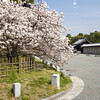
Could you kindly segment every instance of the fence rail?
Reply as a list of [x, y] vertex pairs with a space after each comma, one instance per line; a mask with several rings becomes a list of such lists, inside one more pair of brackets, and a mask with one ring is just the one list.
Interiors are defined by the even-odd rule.
[[4, 57], [0, 58], [0, 78], [3, 77], [7, 76], [5, 77], [9, 76], [9, 73], [13, 70], [17, 72], [18, 73], [23, 73], [30, 72], [34, 70], [35, 70], [36, 67], [44, 65], [42, 63], [38, 63], [38, 61], [35, 61], [35, 57], [29, 56], [24, 57], [18, 56], [20, 57], [16, 57], [10, 58]]

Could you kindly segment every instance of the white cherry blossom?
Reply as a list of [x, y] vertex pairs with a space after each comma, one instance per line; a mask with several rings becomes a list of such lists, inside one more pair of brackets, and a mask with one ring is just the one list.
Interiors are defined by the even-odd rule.
[[0, 2], [0, 46], [1, 44], [0, 49], [1, 49], [0, 53], [3, 54], [7, 54], [7, 56], [15, 56], [21, 53], [34, 55], [39, 57], [44, 60], [49, 60], [55, 64], [56, 65], [61, 66], [65, 63], [66, 63], [69, 58], [71, 57], [72, 53], [72, 47], [68, 45], [69, 39], [64, 36], [62, 36], [62, 33], [67, 30], [63, 25], [63, 21], [62, 20], [64, 16], [63, 12], [59, 14], [56, 10], [49, 10], [49, 7], [48, 7], [46, 2], [42, 2], [39, 6], [38, 2], [36, 6], [33, 4], [31, 10], [30, 8], [22, 7], [16, 4], [17, 5], [14, 5], [11, 3]]

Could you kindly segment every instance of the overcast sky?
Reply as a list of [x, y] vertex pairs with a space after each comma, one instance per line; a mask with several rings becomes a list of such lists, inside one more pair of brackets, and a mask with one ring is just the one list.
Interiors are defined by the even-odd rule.
[[57, 12], [64, 12], [64, 26], [68, 28], [69, 28], [73, 29], [71, 31], [67, 31], [65, 35], [64, 33], [65, 36], [68, 32], [69, 33], [73, 36], [77, 35], [79, 33], [90, 34], [88, 33], [93, 32], [97, 30], [98, 31], [100, 31], [100, 0], [43, 0], [46, 1], [48, 5], [49, 5], [51, 9], [56, 9]]

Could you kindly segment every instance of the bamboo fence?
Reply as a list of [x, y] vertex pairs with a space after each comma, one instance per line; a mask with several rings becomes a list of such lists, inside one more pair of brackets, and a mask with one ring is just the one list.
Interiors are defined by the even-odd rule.
[[35, 57], [29, 56], [24, 57], [18, 56], [20, 57], [13, 57], [12, 59], [5, 57], [0, 58], [0, 78], [9, 76], [9, 73], [13, 70], [20, 74], [20, 73], [33, 72], [31, 71], [35, 70], [36, 67], [42, 66], [42, 63], [38, 63], [38, 61], [35, 61]]

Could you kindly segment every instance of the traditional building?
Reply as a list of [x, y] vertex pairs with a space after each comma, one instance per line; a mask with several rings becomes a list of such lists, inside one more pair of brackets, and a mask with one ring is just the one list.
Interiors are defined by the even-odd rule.
[[79, 51], [83, 52], [83, 48], [81, 46], [84, 44], [88, 44], [92, 43], [88, 41], [87, 38], [79, 38], [81, 39], [77, 39], [79, 40], [74, 43], [73, 44], [74, 50], [75, 48], [78, 52]]
[[94, 43], [92, 44], [84, 44], [81, 46], [83, 49], [83, 53], [86, 54], [91, 54], [100, 55], [100, 43]]

